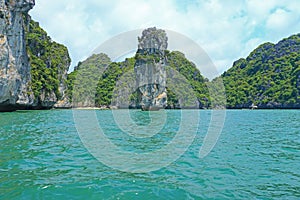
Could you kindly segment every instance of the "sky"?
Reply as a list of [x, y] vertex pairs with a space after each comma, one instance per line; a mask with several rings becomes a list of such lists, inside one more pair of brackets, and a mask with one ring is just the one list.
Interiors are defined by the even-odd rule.
[[269, 42], [276, 43], [280, 40], [293, 34], [300, 33], [300, 1], [296, 0], [283, 1], [278, 0], [180, 0], [87, 0], [36, 0], [36, 6], [29, 12], [33, 19], [39, 22], [41, 27], [45, 30], [54, 41], [67, 45], [72, 61], [70, 69], [71, 72], [76, 64], [90, 56], [97, 47], [106, 41], [119, 34], [129, 31], [154, 27], [170, 30], [184, 35], [195, 42], [205, 51], [216, 67], [218, 72], [221, 73], [230, 68], [234, 61], [242, 57], [247, 57], [251, 51], [264, 42]]

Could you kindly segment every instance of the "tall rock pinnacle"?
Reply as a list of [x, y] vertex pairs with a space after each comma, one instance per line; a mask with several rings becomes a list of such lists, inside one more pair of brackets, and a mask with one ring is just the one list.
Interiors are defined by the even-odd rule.
[[165, 51], [167, 48], [167, 41], [168, 39], [164, 30], [158, 29], [154, 27], [146, 29], [142, 32], [142, 36], [138, 38], [138, 50], [136, 54], [136, 62], [134, 67], [136, 75], [136, 82], [138, 90], [139, 102], [139, 106], [144, 110], [157, 110], [165, 107], [167, 103], [166, 82], [166, 62]]

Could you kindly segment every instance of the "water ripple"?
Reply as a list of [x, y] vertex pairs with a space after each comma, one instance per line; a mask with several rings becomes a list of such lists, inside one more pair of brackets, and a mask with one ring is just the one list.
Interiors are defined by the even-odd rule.
[[[201, 111], [201, 118], [199, 130], [193, 143], [185, 154], [175, 162], [160, 170], [149, 173], [131, 174], [114, 170], [98, 162], [84, 147], [80, 140], [75, 128], [71, 110], [53, 110], [49, 111], [32, 111], [8, 113], [0, 113], [0, 199], [163, 199], [207, 199], [300, 199], [300, 170], [299, 166], [300, 154], [300, 116], [298, 110], [234, 111], [227, 111], [227, 117], [223, 132], [216, 146], [211, 153], [203, 159], [198, 159], [198, 152], [208, 127], [208, 123], [211, 115], [210, 111]], [[145, 152], [152, 151], [160, 148], [171, 141], [179, 127], [180, 111], [168, 111], [169, 120], [160, 133], [148, 138], [136, 138], [121, 131], [116, 124], [111, 123], [111, 111], [97, 111], [101, 125], [108, 137], [117, 145], [128, 151]], [[141, 113], [137, 113], [132, 120], [139, 120], [139, 125], [149, 125], [149, 118]]]

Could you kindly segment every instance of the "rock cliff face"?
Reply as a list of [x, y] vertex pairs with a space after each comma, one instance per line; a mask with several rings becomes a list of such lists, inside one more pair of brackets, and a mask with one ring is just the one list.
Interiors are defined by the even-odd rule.
[[34, 6], [34, 0], [0, 0], [0, 111], [7, 111], [17, 109], [17, 108], [30, 106], [33, 102], [33, 95], [29, 86], [30, 78], [30, 71], [28, 59], [26, 51], [25, 34], [25, 19], [29, 10]]
[[67, 71], [70, 63], [70, 59], [66, 47], [52, 41], [45, 31], [40, 28], [38, 24], [32, 20], [27, 12], [34, 7], [35, 0], [0, 0], [0, 111], [10, 111], [18, 109], [45, 109], [53, 107], [56, 102], [65, 96]]
[[167, 105], [166, 78], [166, 61], [165, 51], [167, 48], [167, 41], [168, 39], [164, 30], [159, 29], [153, 28], [148, 28], [142, 32], [142, 37], [138, 38], [139, 43], [137, 52], [135, 56], [136, 60], [134, 68], [136, 75], [136, 82], [138, 90], [139, 102], [139, 106], [144, 110], [153, 110], [163, 108]]

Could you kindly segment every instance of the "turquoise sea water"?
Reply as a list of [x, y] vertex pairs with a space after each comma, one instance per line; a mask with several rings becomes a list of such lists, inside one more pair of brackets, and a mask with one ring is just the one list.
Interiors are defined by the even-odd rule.
[[[0, 113], [0, 199], [166, 199], [300, 199], [300, 110], [228, 110], [222, 133], [215, 147], [207, 157], [199, 159], [198, 154], [208, 127], [211, 111], [200, 111], [200, 118], [199, 127], [194, 140], [187, 150], [178, 160], [159, 170], [147, 173], [137, 173], [121, 172], [104, 165], [91, 155], [81, 141], [75, 127], [72, 110], [50, 110], [48, 111], [21, 111], [10, 113]], [[108, 138], [115, 144], [127, 151], [142, 152], [152, 151], [160, 148], [167, 144], [175, 136], [179, 126], [177, 122], [181, 115], [179, 110], [169, 110], [164, 125], [159, 134], [144, 138], [138, 138], [128, 135], [121, 131], [114, 122], [110, 111], [96, 111], [99, 122]], [[138, 125], [146, 125], [152, 122], [148, 112], [132, 111], [131, 116]], [[90, 113], [95, 112], [87, 110], [82, 112]]]

